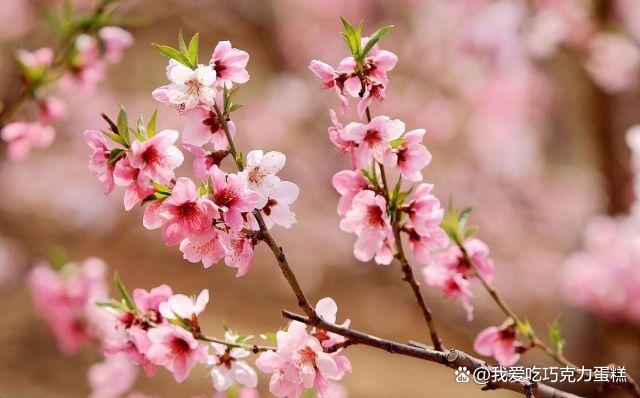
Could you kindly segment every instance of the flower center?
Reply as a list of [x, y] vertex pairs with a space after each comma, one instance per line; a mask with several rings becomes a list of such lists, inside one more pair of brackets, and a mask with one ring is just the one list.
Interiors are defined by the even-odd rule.
[[238, 193], [236, 189], [229, 188], [225, 188], [216, 192], [214, 195], [214, 201], [218, 206], [230, 208], [237, 202], [238, 198]]
[[213, 68], [218, 76], [224, 71], [227, 69], [227, 66], [223, 64], [222, 64], [220, 60], [215, 60], [213, 67]]
[[367, 223], [371, 226], [380, 226], [384, 225], [384, 222], [382, 210], [380, 207], [376, 206], [368, 206], [366, 215]]
[[236, 359], [232, 357], [229, 352], [225, 352], [224, 354], [218, 356], [218, 359], [220, 363], [230, 369], [233, 361]]
[[363, 140], [365, 142], [370, 146], [374, 146], [375, 145], [381, 141], [381, 139], [380, 135], [378, 131], [373, 129], [369, 129], [366, 133]]
[[209, 110], [208, 117], [201, 122], [205, 125], [209, 127], [212, 134], [216, 133], [220, 130], [222, 126], [219, 118], [214, 112], [210, 111]]
[[183, 355], [190, 351], [190, 347], [188, 343], [182, 339], [176, 337], [171, 341], [170, 346], [172, 353], [176, 355]]
[[178, 206], [178, 211], [179, 217], [190, 218], [191, 218], [198, 214], [198, 210], [197, 203], [194, 201], [188, 201]]
[[201, 90], [203, 86], [203, 84], [196, 79], [194, 78], [193, 78], [187, 81], [186, 81], [185, 85], [187, 86], [187, 90], [189, 94], [194, 95], [199, 95]]
[[142, 160], [147, 164], [151, 164], [155, 163], [159, 161], [161, 157], [156, 147], [152, 145], [152, 146], [147, 147], [141, 155]]
[[261, 183], [268, 174], [268, 173], [262, 170], [261, 170], [259, 166], [256, 166], [249, 171], [248, 176], [248, 180], [253, 183], [257, 184]]

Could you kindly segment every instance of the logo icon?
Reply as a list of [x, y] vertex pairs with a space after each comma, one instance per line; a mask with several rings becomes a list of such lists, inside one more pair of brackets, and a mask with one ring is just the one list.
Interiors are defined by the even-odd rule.
[[467, 368], [468, 367], [461, 366], [463, 367], [458, 367], [458, 369], [454, 372], [456, 377], [455, 379], [457, 383], [467, 383], [470, 381], [470, 377], [471, 373]]

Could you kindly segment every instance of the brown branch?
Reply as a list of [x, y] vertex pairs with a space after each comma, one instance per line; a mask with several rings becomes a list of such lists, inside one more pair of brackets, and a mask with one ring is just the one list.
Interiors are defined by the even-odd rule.
[[[403, 275], [403, 280], [409, 284], [415, 300], [423, 316], [430, 334], [430, 337], [435, 349], [439, 351], [443, 351], [443, 347], [442, 342], [438, 334], [431, 310], [424, 297], [421, 291], [419, 282], [415, 278], [413, 271], [405, 255], [400, 234], [401, 230], [400, 226], [398, 222], [400, 216], [398, 211], [393, 216], [392, 226], [395, 244], [395, 257], [400, 264]], [[383, 195], [387, 204], [387, 209], [391, 207], [388, 185], [384, 166], [378, 162], [378, 166], [383, 187]], [[368, 121], [371, 122], [371, 116], [368, 106], [366, 109], [366, 116]]]
[[[300, 315], [283, 309], [283, 316], [288, 319], [297, 321], [341, 335], [356, 344], [366, 345], [395, 354], [412, 357], [440, 364], [453, 369], [465, 367], [472, 372], [479, 368], [485, 368], [493, 374], [495, 370], [485, 362], [466, 353], [458, 350], [440, 351], [397, 342], [370, 335], [366, 333], [327, 322], [319, 318], [312, 320], [302, 315]], [[531, 382], [523, 378], [514, 377], [514, 381], [498, 381], [487, 384], [483, 389], [506, 389], [520, 393], [526, 396], [534, 395], [539, 398], [579, 398], [579, 396], [560, 390], [545, 384]], [[510, 380], [510, 376], [504, 379]]]
[[[318, 318], [313, 307], [311, 306], [287, 260], [283, 250], [276, 242], [268, 231], [260, 210], [254, 209], [253, 214], [259, 226], [259, 238], [267, 244], [275, 257], [283, 275], [293, 291], [297, 299], [297, 303], [305, 313], [312, 319]], [[229, 149], [239, 171], [244, 169], [242, 159], [239, 159], [238, 154], [228, 127], [228, 115], [220, 110], [217, 104], [214, 104], [214, 109], [221, 123], [229, 145]]]

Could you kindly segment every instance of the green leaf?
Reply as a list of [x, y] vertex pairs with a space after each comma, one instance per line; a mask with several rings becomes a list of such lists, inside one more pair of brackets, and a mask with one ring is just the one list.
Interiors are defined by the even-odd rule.
[[177, 50], [169, 46], [161, 45], [154, 43], [151, 44], [158, 53], [162, 55], [175, 60], [192, 69], [193, 69], [189, 60], [184, 56]]
[[179, 50], [180, 54], [181, 54], [188, 59], [188, 50], [185, 43], [182, 31], [182, 29], [179, 30], [178, 38]]
[[528, 338], [531, 338], [533, 334], [533, 329], [528, 319], [524, 321], [516, 320], [516, 325], [522, 335]]
[[168, 187], [162, 184], [152, 181], [152, 185], [156, 190], [157, 191], [164, 194], [170, 195], [172, 194], [172, 190]]
[[156, 132], [157, 124], [157, 108], [152, 115], [147, 125], [147, 133], [149, 137], [151, 137], [155, 136]]
[[465, 240], [476, 234], [478, 231], [478, 226], [471, 226], [465, 230], [463, 235], [464, 239]]
[[550, 339], [552, 343], [556, 353], [561, 355], [566, 344], [566, 342], [561, 336], [562, 325], [561, 324], [561, 318], [557, 317], [551, 325], [549, 325], [549, 331]]
[[122, 156], [124, 155], [124, 150], [120, 148], [115, 148], [110, 152], [109, 156], [108, 163], [112, 165]]
[[392, 148], [396, 148], [402, 145], [407, 141], [401, 138], [399, 138], [397, 139], [391, 140], [389, 143]]
[[107, 308], [111, 308], [120, 311], [127, 311], [126, 307], [123, 303], [115, 301], [96, 301], [95, 304], [99, 307]]
[[128, 144], [124, 142], [123, 138], [119, 135], [108, 131], [101, 130], [102, 134], [104, 134], [106, 137], [115, 142], [128, 148]]
[[130, 140], [128, 123], [127, 116], [125, 108], [121, 104], [118, 118], [117, 125], [119, 134], [128, 147], [131, 141]]
[[49, 255], [49, 261], [51, 265], [54, 269], [59, 270], [65, 265], [69, 262], [68, 253], [63, 247], [59, 246], [55, 246], [51, 248]]
[[229, 113], [231, 113], [237, 110], [238, 110], [244, 106], [241, 104], [233, 104], [229, 109]]
[[188, 46], [187, 53], [189, 61], [191, 62], [194, 68], [196, 68], [198, 64], [198, 57], [199, 37], [199, 33], [196, 33], [191, 39]]
[[388, 25], [379, 29], [375, 32], [371, 36], [367, 43], [362, 51], [360, 58], [363, 61], [368, 53], [374, 45], [382, 39], [390, 30], [394, 25]]
[[342, 17], [340, 17], [343, 24], [345, 30], [342, 34], [346, 42], [351, 53], [356, 59], [360, 59], [359, 54], [360, 44], [357, 40], [357, 34], [355, 30], [351, 24], [347, 20]]
[[116, 286], [125, 302], [127, 308], [131, 311], [136, 311], [136, 307], [131, 297], [127, 291], [120, 278], [118, 272], [114, 272], [114, 281], [116, 285]]
[[463, 231], [467, 221], [473, 209], [473, 207], [469, 206], [461, 211], [458, 216], [458, 226], [461, 232], [462, 231]]
[[140, 114], [137, 120], [136, 125], [136, 130], [133, 130], [137, 138], [141, 141], [143, 141], [147, 139], [147, 131], [145, 126], [144, 119], [142, 114]]

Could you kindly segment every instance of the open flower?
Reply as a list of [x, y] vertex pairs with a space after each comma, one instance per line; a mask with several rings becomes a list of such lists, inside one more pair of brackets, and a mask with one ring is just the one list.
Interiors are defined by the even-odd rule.
[[439, 226], [444, 215], [444, 211], [441, 206], [439, 199], [432, 194], [433, 184], [421, 183], [412, 194], [412, 198], [405, 210], [408, 214], [414, 229], [421, 236], [427, 237], [432, 236], [437, 239], [443, 231]]
[[148, 358], [157, 365], [163, 366], [172, 373], [176, 381], [180, 383], [186, 379], [193, 368], [199, 363], [205, 363], [208, 357], [208, 345], [200, 343], [195, 339], [191, 333], [186, 330], [175, 325], [169, 325], [167, 326], [160, 326], [149, 330], [148, 335], [152, 344], [146, 353]]
[[466, 312], [468, 321], [473, 320], [473, 307], [471, 301], [472, 294], [470, 290], [470, 282], [463, 275], [443, 266], [439, 263], [436, 255], [434, 259], [434, 263], [423, 270], [423, 274], [428, 285], [439, 287], [442, 291], [445, 297], [459, 300]]
[[201, 233], [192, 235], [186, 238], [181, 242], [179, 247], [181, 252], [183, 253], [183, 258], [193, 263], [202, 262], [204, 268], [209, 268], [221, 259], [225, 257], [226, 253], [224, 248], [220, 242], [219, 232], [212, 228]]
[[323, 350], [322, 346], [316, 338], [308, 334], [306, 330], [306, 325], [293, 320], [286, 331], [279, 331], [276, 336], [278, 347], [277, 351], [269, 351], [262, 353], [256, 361], [256, 365], [263, 373], [272, 373], [269, 388], [271, 393], [278, 397], [299, 397], [304, 388], [319, 388], [321, 394], [330, 379], [341, 379], [341, 373], [333, 356]]
[[388, 166], [395, 166], [398, 156], [392, 153], [389, 141], [400, 137], [404, 131], [405, 127], [404, 123], [399, 120], [392, 120], [385, 116], [377, 116], [367, 124], [357, 123], [351, 123], [345, 126], [342, 137], [344, 139], [353, 141], [359, 145], [355, 151], [355, 155], [356, 163], [359, 168], [369, 168], [373, 159]]
[[[294, 212], [290, 211], [290, 206], [297, 200], [299, 192], [298, 186], [294, 183], [287, 181], [280, 181], [269, 195], [266, 203], [262, 209], [263, 217], [267, 228], [271, 228], [274, 224], [282, 226], [286, 228], [291, 228], [297, 221]], [[251, 226], [257, 228], [257, 222]]]
[[184, 159], [182, 152], [173, 145], [178, 138], [179, 134], [176, 130], [164, 130], [157, 134], [153, 137], [145, 141], [135, 140], [131, 145], [131, 155], [129, 159], [131, 166], [140, 170], [141, 175], [162, 184], [169, 184], [174, 177], [174, 169], [181, 165]]
[[[211, 141], [215, 150], [222, 150], [227, 149], [229, 145], [221, 122], [215, 111], [209, 107], [199, 106], [188, 111], [185, 114], [192, 122], [183, 130], [182, 143], [201, 147]], [[227, 121], [227, 127], [233, 139], [236, 135], [236, 130], [233, 121]]]
[[499, 327], [493, 326], [485, 329], [479, 333], [475, 340], [473, 345], [474, 349], [478, 354], [486, 356], [491, 356], [495, 358], [501, 366], [512, 366], [518, 361], [522, 352], [526, 351], [527, 347], [522, 343], [516, 340], [516, 329], [514, 325], [509, 322]]
[[103, 134], [95, 130], [87, 130], [84, 134], [84, 138], [87, 143], [93, 150], [89, 163], [89, 170], [97, 176], [99, 181], [105, 188], [107, 194], [112, 192], [114, 185], [114, 169], [115, 165], [109, 162], [110, 149], [107, 146], [107, 141]]
[[182, 294], [175, 294], [166, 301], [162, 302], [159, 307], [160, 314], [165, 318], [171, 320], [180, 318], [190, 320], [197, 318], [197, 315], [203, 312], [209, 301], [209, 290], [203, 289], [195, 300], [192, 298]]
[[211, 226], [212, 220], [217, 214], [217, 207], [213, 202], [199, 195], [198, 189], [193, 181], [185, 177], [180, 177], [177, 181], [173, 189], [171, 196], [164, 200], [159, 210], [160, 216], [166, 220], [163, 225], [163, 236], [166, 244], [170, 246], [174, 245], [191, 235], [208, 230]]
[[266, 204], [267, 200], [277, 188], [281, 181], [277, 174], [284, 166], [286, 161], [286, 157], [283, 153], [275, 151], [270, 151], [265, 154], [262, 150], [252, 150], [247, 154], [246, 161], [246, 166], [244, 170], [241, 174], [245, 177], [248, 183], [248, 187], [260, 195], [260, 199], [256, 207], [261, 208]]
[[423, 177], [420, 171], [430, 163], [431, 159], [431, 155], [427, 149], [422, 143], [423, 138], [426, 131], [423, 129], [417, 129], [405, 133], [402, 137], [403, 143], [398, 147], [394, 149], [397, 157], [397, 167], [402, 177], [410, 181], [421, 181]]
[[124, 198], [124, 206], [127, 211], [131, 210], [134, 206], [155, 192], [150, 179], [146, 176], [140, 173], [139, 169], [132, 167], [128, 158], [124, 158], [117, 162], [114, 169], [113, 176], [115, 184], [122, 187], [126, 187]]
[[93, 365], [89, 369], [87, 375], [88, 381], [92, 391], [88, 398], [115, 398], [120, 397], [131, 389], [135, 383], [137, 376], [137, 371], [134, 365], [131, 364], [124, 355], [107, 357], [104, 361]]
[[249, 58], [249, 54], [245, 51], [233, 48], [230, 41], [220, 41], [216, 46], [214, 50], [209, 65], [216, 71], [216, 83], [221, 86], [231, 87], [233, 83], [243, 84], [249, 80], [249, 74], [246, 69]]
[[[361, 261], [368, 261], [385, 249], [386, 242], [393, 242], [394, 238], [389, 219], [386, 210], [386, 202], [384, 197], [375, 194], [373, 191], [365, 190], [357, 194], [353, 199], [352, 206], [340, 223], [340, 227], [343, 231], [356, 233], [358, 237], [354, 247], [354, 254], [357, 259]], [[388, 256], [384, 256], [384, 261], [381, 257], [375, 258], [377, 262], [383, 264], [389, 264], [391, 260]]]
[[337, 211], [340, 216], [344, 217], [347, 212], [351, 209], [352, 205], [353, 199], [358, 193], [366, 188], [369, 184], [362, 174], [361, 170], [342, 170], [334, 175], [332, 178], [332, 185], [341, 196], [338, 205]]
[[226, 225], [235, 230], [240, 230], [244, 224], [242, 213], [250, 212], [256, 207], [260, 198], [259, 194], [247, 188], [247, 178], [242, 174], [227, 174], [215, 165], [209, 171], [214, 192], [212, 196], [212, 200], [222, 212], [224, 221]]
[[254, 251], [255, 241], [248, 237], [243, 233], [239, 231], [230, 230], [227, 232], [220, 232], [220, 241], [225, 251], [225, 264], [230, 267], [237, 268], [236, 277], [244, 276], [250, 269]]
[[136, 306], [142, 315], [147, 319], [155, 323], [161, 323], [162, 319], [160, 312], [160, 305], [163, 303], [168, 301], [173, 295], [172, 289], [167, 285], [163, 284], [148, 291], [140, 288], [133, 289], [133, 299]]
[[207, 65], [200, 65], [194, 70], [172, 59], [167, 68], [167, 75], [172, 83], [168, 85], [156, 89], [153, 94], [154, 98], [162, 102], [167, 102], [172, 104], [177, 107], [179, 111], [187, 111], [194, 108], [199, 105], [213, 105], [216, 94], [215, 86], [216, 80], [216, 73], [214, 69]]
[[250, 352], [244, 349], [235, 347], [231, 348], [223, 344], [213, 342], [211, 345], [214, 351], [214, 355], [210, 356], [207, 363], [212, 366], [210, 373], [214, 388], [218, 391], [225, 391], [230, 388], [234, 380], [245, 387], [254, 388], [257, 386], [257, 375], [254, 369], [250, 366], [242, 359], [249, 356]]

